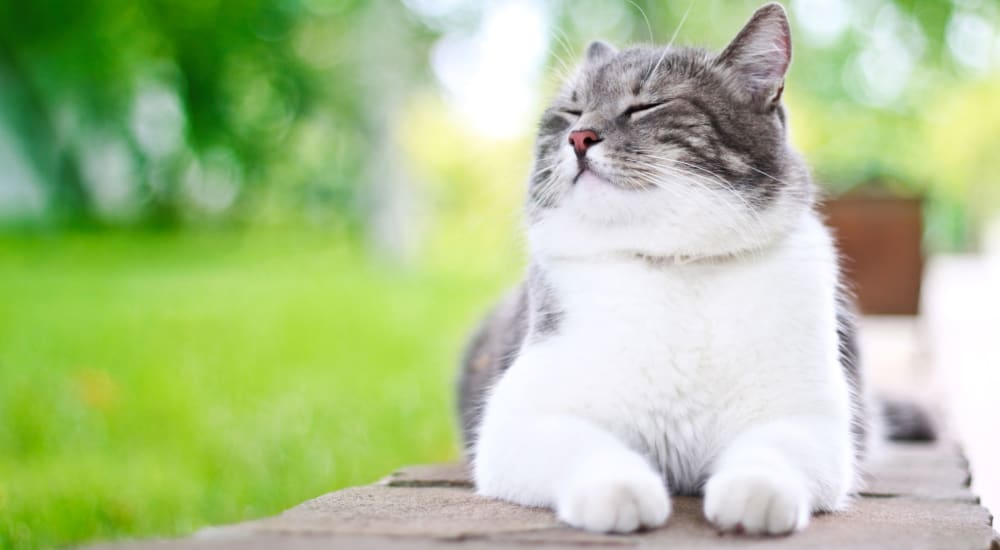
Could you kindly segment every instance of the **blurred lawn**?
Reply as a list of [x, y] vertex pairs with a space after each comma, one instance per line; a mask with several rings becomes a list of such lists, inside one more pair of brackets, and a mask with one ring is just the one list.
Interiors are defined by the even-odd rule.
[[446, 460], [456, 456], [452, 388], [456, 359], [470, 324], [503, 283], [502, 276], [488, 270], [419, 267], [402, 271], [363, 257], [358, 248], [319, 235], [175, 234], [104, 234], [0, 239], [0, 548], [28, 548], [115, 537], [186, 534], [200, 527], [275, 513], [308, 498], [348, 485], [373, 481], [404, 463]]

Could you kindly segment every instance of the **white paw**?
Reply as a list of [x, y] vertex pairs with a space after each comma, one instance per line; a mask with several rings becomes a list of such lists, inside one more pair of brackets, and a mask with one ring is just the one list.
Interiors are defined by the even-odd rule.
[[631, 532], [643, 527], [657, 527], [665, 523], [671, 511], [671, 504], [665, 485], [660, 477], [643, 464], [639, 467], [615, 468], [609, 464], [607, 468], [587, 468], [575, 475], [561, 495], [556, 506], [559, 518], [572, 526], [596, 532]]
[[711, 477], [705, 488], [704, 510], [706, 518], [715, 525], [725, 531], [735, 530], [751, 534], [786, 534], [803, 528], [808, 522], [810, 514], [809, 498], [804, 484], [793, 474], [756, 470], [735, 470], [721, 472]]

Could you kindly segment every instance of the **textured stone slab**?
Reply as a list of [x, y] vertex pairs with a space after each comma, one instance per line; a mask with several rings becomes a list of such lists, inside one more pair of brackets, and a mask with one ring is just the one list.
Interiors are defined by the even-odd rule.
[[870, 488], [845, 511], [815, 517], [804, 531], [787, 537], [764, 538], [718, 533], [702, 516], [700, 498], [674, 498], [674, 513], [664, 528], [632, 535], [602, 535], [575, 530], [562, 525], [549, 510], [518, 506], [477, 496], [472, 490], [466, 468], [461, 464], [413, 466], [401, 469], [375, 485], [345, 489], [306, 502], [278, 516], [229, 527], [208, 529], [189, 539], [165, 542], [123, 543], [111, 547], [120, 548], [181, 550], [190, 548], [211, 550], [280, 548], [305, 549], [324, 548], [429, 550], [529, 548], [536, 546], [554, 550], [580, 548], [774, 548], [783, 549], [857, 548], [988, 549], [994, 539], [990, 516], [968, 489], [967, 465], [953, 445], [889, 445], [869, 469]]
[[419, 465], [404, 467], [384, 478], [380, 483], [386, 485], [396, 487], [461, 487], [472, 488], [472, 483], [470, 473], [465, 463], [456, 462], [443, 464]]
[[815, 517], [805, 531], [789, 536], [776, 538], [752, 537], [730, 534], [720, 535], [702, 516], [700, 499], [681, 498], [674, 501], [674, 513], [667, 525], [654, 531], [632, 536], [591, 535], [565, 528], [542, 532], [503, 534], [494, 540], [540, 543], [563, 543], [568, 546], [584, 544], [588, 547], [697, 548], [724, 548], [739, 547], [805, 549], [844, 548], [937, 548], [944, 549], [967, 548], [988, 548], [992, 537], [991, 518], [985, 509], [964, 503], [911, 499], [861, 499], [847, 511]]
[[958, 448], [948, 443], [932, 444], [893, 444], [876, 451], [867, 467], [863, 495], [876, 497], [897, 496], [953, 500], [963, 500], [978, 504], [979, 500], [970, 489], [970, 477], [968, 463], [962, 456]]
[[348, 489], [328, 494], [307, 502], [276, 517], [258, 521], [247, 526], [257, 531], [276, 532], [352, 534], [377, 534], [393, 536], [428, 536], [443, 539], [459, 539], [496, 533], [554, 528], [559, 525], [552, 514], [545, 510], [519, 506], [499, 501], [478, 497], [468, 488], [428, 487], [397, 487], [374, 485]]
[[[892, 444], [873, 450], [871, 459], [865, 468], [863, 495], [877, 497], [899, 496], [959, 500], [978, 502], [978, 498], [970, 490], [968, 464], [957, 447], [949, 443], [933, 444]], [[397, 487], [473, 487], [467, 467], [462, 463], [435, 464], [404, 467], [382, 480], [382, 484]]]
[[[341, 491], [336, 498], [316, 499], [309, 508], [295, 508], [280, 517], [173, 543], [148, 543], [142, 548], [191, 549], [270, 548], [318, 548], [487, 549], [541, 547], [555, 550], [577, 548], [770, 548], [785, 549], [860, 548], [988, 549], [993, 536], [988, 511], [966, 502], [935, 499], [883, 498], [860, 499], [848, 511], [816, 517], [804, 532], [777, 538], [752, 537], [719, 533], [702, 518], [700, 499], [676, 498], [673, 516], [665, 527], [636, 535], [603, 535], [588, 533], [561, 526], [548, 511], [501, 505], [474, 496], [466, 489], [389, 488], [376, 486], [365, 496], [356, 491]], [[358, 503], [366, 513], [374, 512], [364, 501], [375, 498], [384, 505], [370, 518], [345, 506]], [[443, 496], [448, 504], [442, 505], [431, 501]], [[492, 514], [495, 522], [483, 522], [487, 514]]]

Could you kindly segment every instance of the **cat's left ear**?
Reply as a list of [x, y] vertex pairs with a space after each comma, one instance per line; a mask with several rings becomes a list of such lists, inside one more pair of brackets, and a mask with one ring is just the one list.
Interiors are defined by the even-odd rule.
[[717, 63], [727, 67], [734, 72], [738, 80], [737, 85], [748, 92], [752, 100], [760, 106], [770, 106], [778, 104], [783, 90], [785, 74], [791, 61], [791, 35], [788, 20], [784, 9], [779, 3], [769, 3], [756, 11], [748, 22], [735, 38], [718, 57]]
[[617, 53], [617, 50], [612, 46], [606, 42], [599, 40], [590, 43], [586, 50], [585, 59], [587, 64], [594, 64], [606, 62]]

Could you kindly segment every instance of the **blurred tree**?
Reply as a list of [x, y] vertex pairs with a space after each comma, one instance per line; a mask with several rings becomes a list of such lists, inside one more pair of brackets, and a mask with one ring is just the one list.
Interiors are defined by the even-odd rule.
[[[419, 79], [426, 48], [433, 36], [394, 2], [341, 0], [158, 1], [86, 0], [79, 2], [1, 0], [0, 11], [0, 104], [5, 106], [3, 124], [9, 126], [42, 176], [50, 215], [63, 222], [146, 223], [171, 226], [190, 219], [225, 217], [238, 220], [252, 212], [275, 218], [301, 214], [307, 205], [314, 218], [342, 220], [355, 216], [365, 153], [377, 138], [379, 123], [368, 104], [378, 99], [364, 75], [377, 66], [361, 53], [377, 44], [382, 54], [398, 60], [395, 69], [401, 78]], [[377, 36], [377, 26], [359, 24], [376, 12], [392, 35]]]

